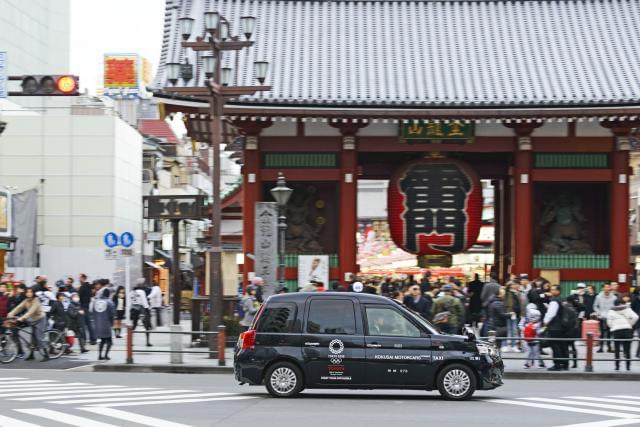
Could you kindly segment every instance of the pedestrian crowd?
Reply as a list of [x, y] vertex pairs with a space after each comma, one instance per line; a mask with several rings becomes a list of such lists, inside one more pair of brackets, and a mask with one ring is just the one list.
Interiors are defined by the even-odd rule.
[[[515, 276], [502, 285], [493, 273], [485, 283], [476, 274], [472, 280], [463, 281], [451, 276], [448, 280], [433, 279], [427, 275], [417, 282], [411, 275], [399, 281], [390, 277], [369, 280], [355, 278], [347, 285], [332, 283], [329, 290], [340, 292], [362, 292], [386, 296], [407, 307], [433, 323], [442, 333], [461, 334], [465, 325], [470, 325], [479, 336], [487, 337], [490, 332], [494, 333], [501, 352], [526, 353], [525, 368], [546, 368], [542, 357], [548, 348], [552, 351], [553, 363], [547, 370], [559, 371], [577, 367], [578, 356], [575, 341], [586, 337], [586, 332], [593, 332], [599, 353], [607, 351], [615, 354], [615, 369], [619, 370], [622, 361], [630, 371], [632, 342], [635, 332], [640, 338], [640, 287], [629, 293], [621, 293], [617, 282], [605, 282], [598, 293], [595, 286], [580, 282], [566, 297], [561, 297], [561, 287], [543, 278], [532, 280], [525, 274]], [[237, 311], [244, 331], [250, 327], [263, 299], [263, 280], [255, 276], [243, 292], [241, 283]], [[326, 288], [324, 283], [311, 282], [298, 288], [302, 292], [323, 292]], [[640, 341], [635, 350], [635, 358], [640, 358]], [[283, 288], [276, 293], [288, 292]]]
[[[68, 277], [51, 285], [45, 275], [38, 275], [30, 285], [22, 280], [16, 280], [13, 274], [7, 273], [0, 277], [0, 333], [4, 334], [6, 329], [10, 327], [15, 338], [20, 327], [31, 327], [33, 340], [43, 355], [43, 361], [48, 360], [48, 330], [55, 330], [64, 334], [68, 345], [65, 354], [74, 354], [73, 347], [77, 341], [80, 354], [89, 352], [88, 346], [98, 346], [98, 360], [110, 360], [109, 354], [113, 343], [113, 338], [122, 338], [122, 322], [126, 318], [127, 300], [124, 286], [117, 286], [107, 279], [97, 279], [89, 282], [87, 275], [79, 273], [78, 278]], [[130, 293], [130, 316], [134, 329], [140, 324], [148, 331], [152, 329], [151, 312], [156, 313], [156, 326], [162, 326], [163, 295], [159, 285], [147, 286], [143, 278], [136, 280], [135, 288]], [[18, 345], [18, 358], [34, 359], [33, 353], [26, 355], [19, 339], [13, 338]], [[151, 346], [148, 332], [146, 338], [146, 345]]]

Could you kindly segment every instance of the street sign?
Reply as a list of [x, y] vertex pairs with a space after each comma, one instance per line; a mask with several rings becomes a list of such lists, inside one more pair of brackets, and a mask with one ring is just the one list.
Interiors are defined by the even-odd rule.
[[113, 248], [117, 246], [119, 242], [118, 243], [118, 238], [117, 234], [113, 232], [110, 232], [105, 234], [103, 240], [105, 245], [109, 248]]
[[105, 259], [108, 260], [116, 260], [118, 256], [118, 254], [117, 249], [112, 248], [108, 248], [106, 249], [105, 250]]
[[132, 246], [134, 242], [134, 237], [132, 233], [128, 232], [125, 232], [121, 234], [120, 239], [120, 243], [122, 247], [128, 248]]
[[207, 217], [207, 210], [205, 204], [206, 196], [200, 195], [195, 195], [191, 196], [143, 196], [143, 219], [203, 219]]
[[134, 251], [133, 249], [125, 248], [121, 248], [120, 251], [120, 255], [123, 257], [131, 257], [134, 255]]
[[0, 98], [7, 98], [7, 61], [6, 63], [7, 56], [7, 52], [0, 52]]

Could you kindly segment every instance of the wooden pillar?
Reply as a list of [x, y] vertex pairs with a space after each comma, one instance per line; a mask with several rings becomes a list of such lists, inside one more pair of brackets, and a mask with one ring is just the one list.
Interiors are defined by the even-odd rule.
[[630, 204], [629, 191], [630, 172], [629, 153], [631, 146], [629, 136], [633, 128], [640, 126], [640, 122], [620, 121], [605, 121], [600, 124], [611, 130], [614, 136], [614, 142], [611, 154], [611, 161], [612, 179], [610, 189], [610, 268], [612, 275], [611, 280], [619, 282], [621, 292], [627, 292], [631, 283], [631, 276], [632, 270], [630, 265], [629, 208]]
[[525, 274], [532, 275], [533, 265], [533, 184], [531, 179], [533, 166], [532, 145], [530, 136], [534, 129], [542, 124], [535, 123], [520, 123], [516, 124], [510, 123], [505, 126], [515, 129], [516, 137], [516, 148], [512, 173], [513, 185], [513, 198], [511, 204], [513, 211], [512, 235], [513, 243], [512, 248], [513, 260], [511, 274]]
[[[620, 149], [620, 147], [629, 147], [629, 142], [627, 137], [617, 137], [615, 150], [612, 154], [612, 161], [613, 179], [611, 183], [610, 238], [611, 249], [610, 250], [610, 266], [615, 276], [611, 279], [618, 281], [621, 287], [621, 291], [626, 292], [630, 283], [630, 260], [629, 229], [629, 153], [628, 148], [624, 149]], [[624, 142], [619, 140], [624, 139]]]
[[498, 276], [498, 280], [501, 284], [504, 279], [503, 273], [504, 269], [504, 246], [503, 241], [504, 235], [503, 231], [504, 217], [502, 194], [502, 180], [492, 180], [494, 195], [494, 244], [494, 271]]
[[357, 226], [357, 192], [358, 184], [357, 133], [360, 128], [367, 125], [360, 121], [348, 123], [335, 122], [330, 125], [339, 129], [342, 135], [342, 140], [340, 158], [339, 206], [339, 265], [340, 283], [346, 283], [352, 275], [358, 273], [357, 258], [357, 244], [356, 240]]
[[509, 177], [505, 177], [500, 181], [501, 191], [500, 189], [502, 210], [501, 222], [503, 250], [503, 262], [501, 275], [504, 279], [508, 278], [509, 273], [509, 269], [513, 259], [512, 254], [512, 222], [512, 207], [511, 203], [512, 197], [511, 183], [513, 178]]
[[261, 168], [259, 140], [259, 135], [263, 129], [271, 125], [271, 121], [262, 122], [258, 121], [237, 121], [234, 124], [245, 137], [242, 173], [243, 178], [242, 189], [243, 193], [242, 198], [242, 214], [243, 224], [242, 245], [244, 253], [243, 278], [243, 286], [247, 287], [249, 272], [254, 272], [255, 265], [253, 259], [246, 255], [255, 253], [255, 203], [262, 200], [262, 189]]

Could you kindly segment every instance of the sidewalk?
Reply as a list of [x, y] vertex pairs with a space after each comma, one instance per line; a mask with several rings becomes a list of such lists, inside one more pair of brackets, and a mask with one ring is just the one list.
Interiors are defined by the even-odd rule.
[[[226, 366], [219, 366], [217, 359], [210, 359], [206, 353], [200, 354], [182, 354], [183, 364], [170, 364], [170, 353], [158, 353], [148, 351], [170, 350], [170, 334], [151, 334], [152, 347], [146, 347], [145, 333], [134, 333], [134, 347], [133, 364], [126, 364], [126, 338], [114, 339], [114, 345], [110, 355], [111, 361], [97, 361], [97, 346], [89, 348], [93, 351], [84, 355], [75, 356], [79, 359], [95, 361], [92, 365], [75, 368], [75, 370], [132, 372], [210, 373], [226, 373], [231, 374], [233, 370], [233, 348], [226, 348]], [[621, 371], [614, 371], [614, 353], [597, 353], [594, 347], [594, 359], [606, 359], [606, 361], [593, 361], [593, 373], [585, 373], [585, 361], [578, 361], [578, 368], [560, 372], [550, 372], [545, 369], [524, 369], [524, 360], [513, 360], [509, 358], [526, 358], [526, 353], [519, 353], [513, 352], [503, 353], [505, 368], [505, 378], [510, 379], [588, 379], [595, 380], [599, 379], [640, 380], [640, 358], [632, 361], [631, 371], [626, 371], [625, 362], [621, 362]], [[191, 348], [191, 335], [183, 335], [183, 350], [203, 352], [208, 351], [206, 347]], [[586, 349], [582, 343], [577, 343], [578, 358], [585, 358]], [[185, 331], [190, 330], [190, 321], [184, 319], [180, 324]], [[157, 332], [165, 332], [169, 330], [168, 325], [153, 330]], [[551, 360], [545, 360], [547, 368], [552, 365]], [[551, 353], [550, 349], [545, 349], [550, 355], [542, 357], [550, 358]], [[138, 331], [142, 332], [142, 328], [138, 327]], [[635, 352], [635, 346], [632, 351], [633, 356]]]

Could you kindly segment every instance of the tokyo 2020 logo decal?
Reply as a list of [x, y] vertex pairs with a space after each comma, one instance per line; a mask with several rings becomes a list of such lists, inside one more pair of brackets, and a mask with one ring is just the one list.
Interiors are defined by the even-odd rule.
[[329, 350], [332, 354], [337, 355], [343, 353], [344, 349], [344, 345], [342, 341], [337, 339], [335, 339], [330, 342], [329, 346]]

